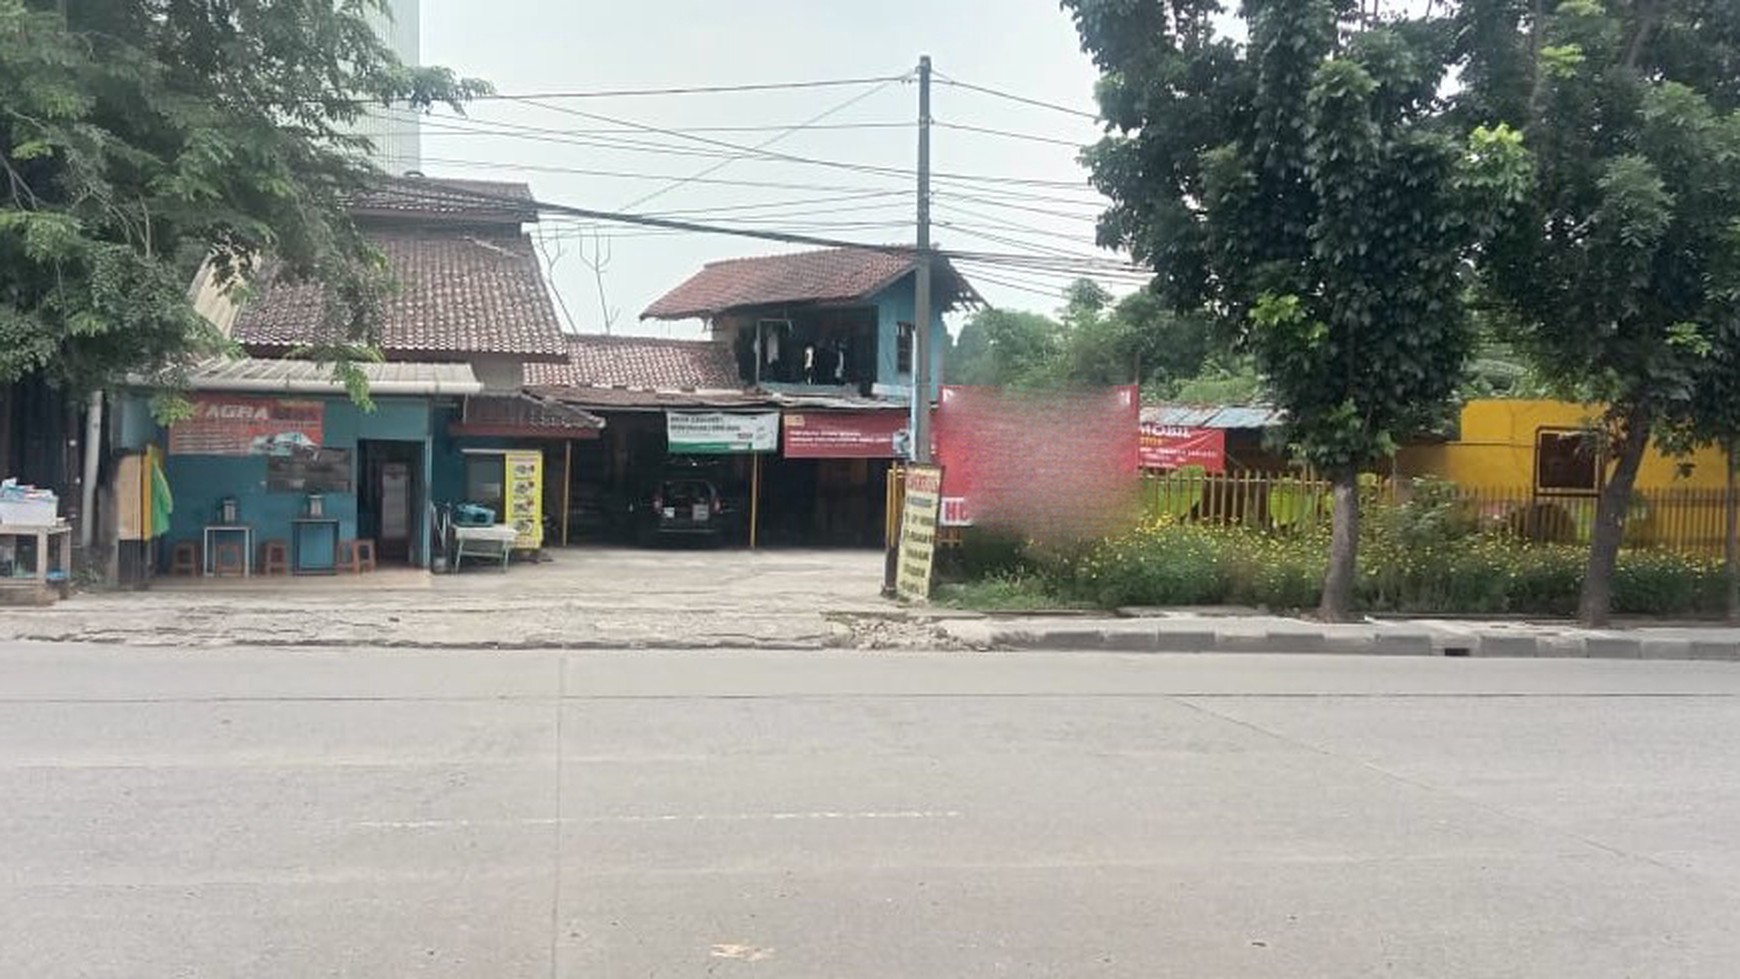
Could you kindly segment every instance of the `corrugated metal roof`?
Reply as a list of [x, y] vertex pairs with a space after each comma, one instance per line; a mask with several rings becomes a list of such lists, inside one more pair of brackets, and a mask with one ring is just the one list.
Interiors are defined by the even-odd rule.
[[[332, 365], [312, 361], [262, 358], [210, 359], [188, 371], [189, 386], [194, 390], [215, 390], [302, 393], [346, 393], [342, 382], [334, 378]], [[475, 394], [483, 389], [468, 363], [387, 362], [357, 364], [376, 394]]]
[[1259, 429], [1275, 427], [1285, 423], [1285, 415], [1280, 409], [1265, 405], [1242, 406], [1164, 404], [1145, 406], [1141, 410], [1142, 423], [1176, 427], [1189, 427], [1219, 429]]

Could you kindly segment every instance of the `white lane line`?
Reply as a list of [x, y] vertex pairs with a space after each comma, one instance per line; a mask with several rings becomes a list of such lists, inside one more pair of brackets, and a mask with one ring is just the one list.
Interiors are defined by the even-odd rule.
[[696, 813], [630, 814], [566, 819], [540, 818], [463, 820], [358, 821], [350, 824], [360, 828], [397, 829], [423, 829], [514, 826], [547, 826], [562, 823], [625, 823], [629, 824], [703, 822], [736, 822], [822, 820], [914, 820], [959, 818], [963, 813], [952, 810], [912, 810], [908, 811], [817, 811], [742, 813]]
[[714, 814], [701, 813], [685, 814], [625, 815], [585, 818], [585, 822], [654, 823], [671, 822], [734, 821], [848, 820], [896, 819], [934, 819], [957, 818], [963, 815], [958, 811], [936, 811], [915, 810], [911, 811], [816, 811]]

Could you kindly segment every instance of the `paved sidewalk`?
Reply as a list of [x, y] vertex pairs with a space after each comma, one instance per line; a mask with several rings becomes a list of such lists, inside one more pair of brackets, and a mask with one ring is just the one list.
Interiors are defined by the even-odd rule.
[[1591, 632], [1566, 623], [1421, 619], [1326, 625], [1299, 618], [1224, 610], [1127, 610], [1125, 615], [986, 615], [935, 608], [904, 608], [879, 597], [883, 563], [880, 552], [584, 549], [552, 551], [550, 563], [438, 576], [406, 569], [328, 578], [160, 579], [149, 592], [86, 593], [48, 608], [0, 608], [0, 641], [98, 642], [145, 646], [212, 647], [240, 644], [301, 647], [476, 649], [903, 649], [1376, 654], [1380, 655], [1740, 660], [1740, 630], [1710, 625], [1653, 625]]

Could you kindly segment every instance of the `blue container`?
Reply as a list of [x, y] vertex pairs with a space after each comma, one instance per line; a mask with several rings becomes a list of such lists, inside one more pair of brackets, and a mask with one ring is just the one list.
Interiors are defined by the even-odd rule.
[[489, 526], [496, 523], [496, 515], [493, 509], [469, 503], [461, 503], [454, 507], [454, 523], [463, 526]]

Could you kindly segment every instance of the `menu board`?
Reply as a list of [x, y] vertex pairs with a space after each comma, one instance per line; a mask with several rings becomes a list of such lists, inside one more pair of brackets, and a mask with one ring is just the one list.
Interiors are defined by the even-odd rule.
[[541, 547], [543, 538], [542, 510], [542, 453], [535, 451], [510, 451], [505, 454], [506, 482], [506, 520], [514, 526], [516, 533], [515, 547], [521, 549], [533, 549]]

